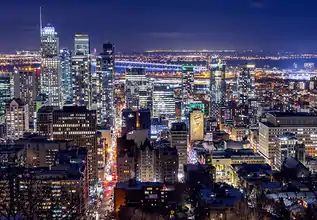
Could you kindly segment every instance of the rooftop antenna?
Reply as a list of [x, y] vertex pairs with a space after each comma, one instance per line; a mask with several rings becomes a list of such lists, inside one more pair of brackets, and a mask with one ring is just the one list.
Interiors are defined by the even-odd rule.
[[42, 34], [42, 8], [40, 5], [40, 34]]

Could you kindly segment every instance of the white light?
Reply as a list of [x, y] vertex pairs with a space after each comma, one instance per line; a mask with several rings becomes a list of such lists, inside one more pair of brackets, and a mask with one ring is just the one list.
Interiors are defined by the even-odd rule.
[[182, 173], [178, 173], [178, 180], [180, 180], [178, 181], [183, 180], [184, 175]]

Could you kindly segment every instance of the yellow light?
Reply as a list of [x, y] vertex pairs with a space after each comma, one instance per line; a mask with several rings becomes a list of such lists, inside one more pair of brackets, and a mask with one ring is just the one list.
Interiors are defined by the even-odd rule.
[[112, 152], [112, 149], [110, 147], [105, 150], [109, 153]]

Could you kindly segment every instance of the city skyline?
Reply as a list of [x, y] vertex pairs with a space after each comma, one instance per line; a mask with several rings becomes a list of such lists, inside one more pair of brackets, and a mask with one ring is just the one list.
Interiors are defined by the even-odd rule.
[[[22, 0], [14, 0], [3, 4], [0, 16], [1, 24], [6, 30], [0, 37], [1, 43], [0, 52], [12, 52], [18, 50], [39, 50], [39, 7], [43, 7], [43, 24], [52, 23], [61, 38], [61, 48], [73, 48], [72, 40], [75, 33], [86, 33], [90, 35], [92, 48], [96, 48], [100, 52], [102, 43], [109, 41], [113, 42], [119, 52], [143, 51], [149, 49], [228, 49], [283, 50], [299, 52], [312, 52], [317, 50], [317, 46], [312, 46], [317, 35], [316, 31], [310, 28], [310, 24], [317, 20], [317, 16], [312, 16], [313, 10], [317, 3], [311, 0], [307, 0], [302, 4], [295, 1], [247, 0], [237, 2], [232, 0], [222, 1], [212, 1], [200, 0], [193, 2], [186, 0], [181, 2], [177, 0], [172, 2], [164, 1], [149, 3], [143, 0], [135, 2], [124, 1], [116, 2], [104, 2], [96, 0], [89, 2], [84, 0], [52, 3], [47, 1], [43, 2], [36, 0], [29, 1], [27, 5], [22, 4]], [[28, 16], [24, 16], [27, 11]]]

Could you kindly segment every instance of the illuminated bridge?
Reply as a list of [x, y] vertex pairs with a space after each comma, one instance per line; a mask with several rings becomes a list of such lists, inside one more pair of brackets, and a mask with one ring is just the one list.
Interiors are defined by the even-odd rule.
[[[173, 64], [155, 63], [140, 62], [128, 61], [115, 61], [115, 65], [116, 71], [120, 72], [124, 71], [123, 72], [128, 68], [143, 68], [147, 71], [151, 71], [160, 72], [162, 71], [167, 72], [182, 72], [182, 65]], [[194, 66], [194, 71], [196, 72], [200, 72], [207, 71], [207, 68], [203, 66]]]

